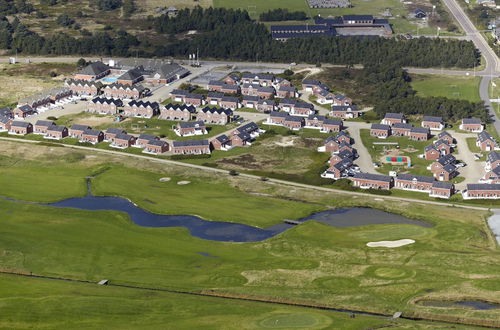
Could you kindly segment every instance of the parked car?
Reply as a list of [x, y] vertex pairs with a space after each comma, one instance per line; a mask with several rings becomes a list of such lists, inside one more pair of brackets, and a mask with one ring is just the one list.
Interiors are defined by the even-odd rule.
[[380, 164], [376, 162], [373, 163], [374, 168], [376, 168], [380, 167]]
[[463, 162], [460, 162], [455, 165], [458, 167], [465, 167], [467, 164]]
[[477, 160], [481, 158], [481, 155], [475, 154], [474, 155], [475, 159]]

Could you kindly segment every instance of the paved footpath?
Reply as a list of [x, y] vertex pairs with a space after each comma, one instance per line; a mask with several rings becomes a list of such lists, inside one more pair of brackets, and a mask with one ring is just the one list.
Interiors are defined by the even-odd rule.
[[[269, 178], [268, 182], [319, 191], [362, 197], [369, 197], [376, 198], [380, 200], [385, 200], [400, 201], [432, 205], [448, 207], [458, 207], [462, 208], [486, 211], [490, 208], [465, 205], [423, 200], [416, 199], [390, 196], [380, 196], [363, 193], [339, 190], [335, 189], [311, 185], [276, 179]], [[147, 156], [133, 154], [110, 150], [100, 149], [90, 147], [60, 144], [61, 146], [71, 149], [85, 150], [91, 152], [108, 154], [146, 160], [168, 165], [178, 166], [228, 175], [229, 171], [225, 170], [171, 160], [155, 158]], [[4, 137], [0, 137], [0, 140], [21, 143], [28, 143], [37, 144], [43, 142], [41, 141], [28, 140]], [[240, 173], [239, 176], [251, 179], [258, 180], [263, 183], [260, 176]]]

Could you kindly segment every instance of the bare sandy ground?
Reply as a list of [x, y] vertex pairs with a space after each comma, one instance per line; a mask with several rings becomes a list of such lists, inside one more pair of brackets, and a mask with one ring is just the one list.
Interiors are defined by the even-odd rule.
[[385, 247], [390, 248], [399, 247], [415, 243], [415, 241], [411, 239], [400, 239], [402, 240], [390, 241], [389, 241], [368, 242], [366, 245], [369, 247]]

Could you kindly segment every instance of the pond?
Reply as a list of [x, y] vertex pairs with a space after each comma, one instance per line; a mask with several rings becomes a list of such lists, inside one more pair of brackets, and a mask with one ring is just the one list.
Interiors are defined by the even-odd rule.
[[451, 301], [429, 300], [420, 300], [418, 304], [429, 307], [453, 308], [464, 308], [478, 310], [487, 310], [496, 309], [500, 308], [500, 304], [488, 302], [480, 301], [469, 300], [459, 301]]
[[[132, 222], [140, 226], [149, 227], [183, 227], [188, 229], [192, 236], [209, 240], [235, 242], [248, 242], [261, 241], [275, 236], [294, 226], [293, 224], [281, 223], [264, 229], [237, 223], [238, 219], [227, 219], [230, 221], [208, 221], [196, 216], [186, 215], [162, 215], [149, 212], [135, 205], [126, 199], [118, 197], [101, 197], [89, 195], [84, 197], [72, 198], [46, 205], [57, 207], [64, 207], [85, 210], [108, 210], [124, 212], [128, 214]], [[315, 213], [296, 222], [301, 223], [310, 220], [314, 220], [329, 225], [341, 228], [377, 224], [408, 224], [428, 227], [432, 226], [425, 222], [411, 219], [398, 215], [378, 210], [367, 208], [342, 208]]]

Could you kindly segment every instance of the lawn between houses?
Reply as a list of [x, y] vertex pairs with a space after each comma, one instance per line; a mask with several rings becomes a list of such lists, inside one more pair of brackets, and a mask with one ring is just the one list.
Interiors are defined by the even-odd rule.
[[411, 84], [412, 88], [417, 92], [417, 94], [425, 97], [434, 96], [445, 97], [451, 99], [460, 99], [472, 102], [482, 102], [479, 93], [479, 86], [481, 77], [465, 76], [433, 75], [423, 75], [411, 74], [412, 81]]
[[[69, 197], [67, 189], [78, 181], [66, 175], [78, 168], [81, 172], [80, 182], [84, 182], [84, 176], [99, 173], [94, 180], [94, 193], [124, 196], [150, 211], [194, 213], [209, 219], [215, 214], [217, 219], [229, 219], [264, 224], [260, 219], [265, 212], [276, 221], [281, 221], [283, 216], [298, 215], [297, 211], [308, 212], [322, 206], [371, 206], [432, 223], [434, 227], [421, 227], [410, 225], [378, 225], [344, 228], [337, 228], [314, 222], [304, 223], [266, 241], [250, 243], [229, 243], [210, 241], [194, 238], [183, 228], [147, 228], [132, 224], [124, 213], [109, 211], [86, 211], [17, 203], [0, 199], [1, 248], [0, 259], [3, 270], [95, 281], [109, 278], [112, 283], [258, 297], [276, 297], [286, 301], [331, 305], [336, 307], [390, 313], [400, 311], [409, 316], [427, 315], [464, 320], [498, 320], [500, 310], [478, 311], [456, 308], [435, 308], [414, 304], [416, 299], [474, 299], [498, 301], [497, 288], [500, 253], [485, 223], [486, 212], [472, 210], [387, 200], [369, 196], [358, 198], [335, 192], [322, 192], [267, 183], [255, 184], [255, 180], [206, 173], [174, 166], [168, 167], [142, 160], [133, 161], [128, 158], [77, 152], [85, 157], [72, 156], [73, 162], [69, 167], [60, 158], [68, 152], [63, 148], [27, 146], [34, 149], [30, 155], [15, 144], [6, 142], [0, 147], [5, 155], [0, 168], [0, 178], [11, 183], [8, 193], [10, 197], [47, 201], [42, 191], [33, 193], [21, 185], [12, 184], [26, 176], [26, 169], [40, 166], [35, 183], [49, 182], [54, 175], [47, 172], [45, 166], [52, 166], [60, 178], [56, 186], [45, 185], [55, 199]], [[416, 240], [415, 244], [396, 249], [368, 248], [365, 242], [409, 238]], [[28, 303], [39, 316], [52, 307], [52, 298], [42, 301], [32, 300]], [[86, 301], [98, 302], [100, 294], [94, 292]], [[64, 319], [65, 313], [54, 313], [51, 320]], [[179, 179], [192, 181], [187, 186], [175, 185]], [[170, 182], [159, 182], [160, 177], [172, 177]], [[74, 308], [88, 308], [75, 301]], [[171, 322], [182, 322], [182, 316], [177, 316]], [[200, 252], [215, 256], [205, 258]], [[305, 202], [286, 200], [291, 198], [299, 199]], [[93, 314], [99, 316], [96, 307]], [[198, 298], [201, 305], [204, 298]]]

